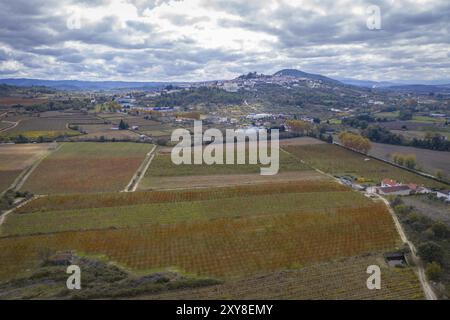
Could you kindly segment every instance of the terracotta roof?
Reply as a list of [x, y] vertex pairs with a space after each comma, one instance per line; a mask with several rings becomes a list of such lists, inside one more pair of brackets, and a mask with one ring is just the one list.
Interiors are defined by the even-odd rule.
[[397, 185], [397, 181], [390, 179], [386, 178], [382, 180], [382, 183], [388, 185], [393, 186]]

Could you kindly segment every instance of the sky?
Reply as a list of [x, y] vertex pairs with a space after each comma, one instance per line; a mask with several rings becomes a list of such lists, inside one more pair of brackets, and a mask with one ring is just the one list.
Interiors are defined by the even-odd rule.
[[51, 79], [150, 81], [201, 81], [233, 78], [241, 74], [253, 71], [269, 75], [283, 68], [292, 68], [337, 78], [348, 78], [381, 81], [410, 80], [450, 80], [450, 0], [304, 0], [73, 0], [0, 0], [0, 78], [28, 78]]

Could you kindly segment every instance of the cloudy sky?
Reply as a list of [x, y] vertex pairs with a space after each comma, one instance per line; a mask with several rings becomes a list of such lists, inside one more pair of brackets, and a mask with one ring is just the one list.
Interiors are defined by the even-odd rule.
[[[321, 0], [74, 0], [0, 0], [0, 78], [78, 79], [83, 80], [184, 81], [227, 79], [246, 72], [256, 71], [268, 74], [283, 68], [294, 68], [335, 77], [377, 80], [416, 79], [435, 80], [450, 79], [450, 0]], [[381, 28], [377, 29], [377, 13], [371, 5], [379, 7]]]

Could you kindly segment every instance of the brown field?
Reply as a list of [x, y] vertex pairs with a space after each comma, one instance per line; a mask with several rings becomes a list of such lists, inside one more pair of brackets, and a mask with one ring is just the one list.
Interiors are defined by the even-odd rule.
[[372, 143], [372, 148], [369, 153], [369, 154], [383, 159], [392, 161], [392, 155], [396, 153], [405, 154], [414, 154], [416, 157], [418, 165], [423, 167], [424, 170], [434, 175], [438, 170], [442, 171], [445, 174], [450, 177], [450, 152], [441, 151], [437, 151], [425, 149], [410, 147], [376, 143]]
[[135, 141], [139, 140], [139, 134], [133, 132], [128, 130], [111, 130], [115, 126], [112, 124], [81, 124], [80, 127], [83, 131], [87, 132], [87, 134], [78, 136], [71, 139], [75, 141], [98, 140], [103, 136], [106, 140], [113, 140], [111, 139], [120, 140], [131, 140]]
[[48, 151], [53, 145], [51, 144], [21, 144], [17, 145], [9, 144], [0, 144], [0, 192], [3, 191], [9, 187], [23, 170], [31, 165]]
[[120, 191], [125, 187], [143, 160], [146, 154], [152, 147], [147, 144], [123, 143], [66, 143], [56, 152], [42, 162], [31, 175], [23, 187], [23, 190], [28, 190], [38, 194], [69, 193], [80, 193], [97, 192]]
[[37, 104], [47, 103], [49, 99], [43, 98], [31, 98], [11, 97], [1, 97], [0, 100], [0, 105], [3, 106], [11, 106], [19, 104], [25, 106], [29, 106]]

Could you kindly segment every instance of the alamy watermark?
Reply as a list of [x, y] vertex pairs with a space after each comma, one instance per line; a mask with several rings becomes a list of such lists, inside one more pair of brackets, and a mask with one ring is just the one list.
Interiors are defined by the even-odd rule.
[[69, 267], [68, 265], [66, 272], [67, 274], [71, 274], [68, 278], [66, 282], [66, 285], [67, 289], [72, 290], [77, 289], [75, 290], [80, 290], [81, 288], [81, 270], [79, 266], [77, 265], [70, 265]]
[[366, 8], [366, 12], [367, 16], [366, 25], [369, 30], [380, 30], [381, 28], [381, 10], [379, 6], [375, 5], [371, 5]]
[[171, 141], [179, 143], [172, 149], [171, 156], [172, 162], [177, 165], [204, 164], [208, 165], [217, 164], [224, 165], [259, 164], [265, 166], [260, 168], [260, 175], [274, 175], [278, 173], [279, 169], [279, 129], [274, 129], [270, 130], [270, 140], [268, 130], [264, 129], [226, 129], [225, 140], [221, 131], [213, 128], [207, 129], [203, 134], [202, 121], [194, 121], [194, 133], [192, 137], [190, 130], [184, 129], [178, 129], [174, 130], [171, 136]]
[[373, 289], [380, 290], [381, 288], [381, 270], [379, 266], [377, 265], [370, 265], [369, 267], [368, 265], [366, 272], [371, 275], [367, 278], [366, 284], [368, 289], [371, 290], [375, 290]]

